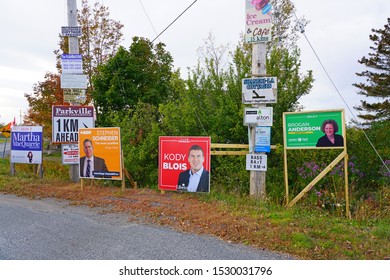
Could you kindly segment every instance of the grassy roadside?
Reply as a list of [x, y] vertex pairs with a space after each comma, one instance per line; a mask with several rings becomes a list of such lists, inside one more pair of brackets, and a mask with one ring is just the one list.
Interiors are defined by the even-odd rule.
[[55, 157], [51, 160], [45, 159], [45, 179], [37, 179], [34, 175], [32, 165], [16, 165], [16, 176], [9, 177], [9, 161], [2, 159], [0, 166], [0, 193], [10, 193], [35, 199], [49, 197], [68, 200], [73, 205], [87, 205], [91, 207], [101, 207], [103, 212], [122, 212], [127, 214], [130, 221], [157, 224], [188, 232], [213, 235], [230, 242], [235, 242], [293, 255], [296, 259], [355, 260], [375, 260], [390, 259], [390, 215], [387, 209], [381, 209], [383, 214], [373, 217], [347, 219], [343, 217], [335, 216], [319, 208], [299, 205], [290, 209], [270, 202], [260, 202], [254, 199], [225, 194], [213, 193], [209, 195], [190, 194], [171, 192], [163, 194], [154, 189], [128, 189], [123, 193], [112, 181], [103, 181], [89, 182], [81, 192], [80, 184], [70, 183], [68, 179], [68, 170], [66, 166], [62, 166]]

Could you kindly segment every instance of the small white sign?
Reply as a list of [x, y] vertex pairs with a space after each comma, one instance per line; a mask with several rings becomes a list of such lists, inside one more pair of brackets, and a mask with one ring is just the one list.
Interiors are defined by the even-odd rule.
[[242, 79], [242, 100], [244, 104], [260, 104], [273, 103], [277, 103], [277, 77], [260, 77], [258, 78], [254, 78]]
[[61, 56], [62, 70], [62, 74], [81, 74], [83, 73], [82, 62], [82, 55], [80, 54], [64, 54]]
[[245, 108], [244, 117], [244, 125], [255, 124], [253, 125], [266, 126], [272, 126], [273, 120], [273, 107], [261, 107], [257, 108]]
[[246, 157], [246, 170], [257, 171], [267, 171], [267, 155], [265, 154], [247, 154]]
[[72, 164], [79, 164], [79, 149], [78, 144], [63, 144], [61, 145], [62, 151], [62, 163], [63, 165]]
[[87, 75], [66, 74], [62, 74], [61, 77], [61, 88], [84, 89], [87, 89]]
[[65, 26], [61, 27], [61, 36], [66, 37], [78, 37], [82, 35], [82, 31], [81, 26]]

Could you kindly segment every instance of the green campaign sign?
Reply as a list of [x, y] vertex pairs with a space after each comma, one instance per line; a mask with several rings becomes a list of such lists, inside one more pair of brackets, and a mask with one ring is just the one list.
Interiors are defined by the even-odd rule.
[[345, 133], [344, 110], [338, 110], [336, 111], [318, 111], [286, 113], [283, 114], [284, 134], [285, 147], [288, 149], [313, 148], [343, 148], [345, 144]]

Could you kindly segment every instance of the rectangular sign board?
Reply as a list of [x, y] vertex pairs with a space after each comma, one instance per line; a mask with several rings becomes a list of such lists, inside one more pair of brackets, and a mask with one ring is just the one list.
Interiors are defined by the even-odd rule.
[[93, 179], [121, 180], [123, 175], [120, 127], [105, 127], [103, 128], [80, 128], [79, 133], [79, 145], [80, 149], [79, 166], [79, 178]]
[[246, 157], [246, 170], [251, 171], [267, 171], [267, 155], [265, 154], [247, 154]]
[[271, 149], [271, 127], [269, 126], [256, 126], [255, 131], [255, 144], [254, 151], [257, 152], [267, 152], [269, 153]]
[[246, 4], [245, 9], [245, 39], [246, 43], [253, 43], [268, 42], [272, 40], [271, 32], [272, 26], [272, 16], [271, 14], [272, 10], [272, 6], [269, 0], [261, 0], [256, 1], [250, 0], [245, 0]]
[[320, 148], [344, 148], [345, 144], [346, 134], [344, 114], [344, 109], [338, 110], [310, 111], [305, 112], [283, 113], [284, 146], [288, 149]]
[[83, 74], [82, 58], [82, 54], [62, 54], [61, 56], [62, 74]]
[[87, 75], [71, 74], [61, 74], [61, 88], [83, 89], [87, 89]]
[[53, 105], [52, 108], [52, 143], [78, 143], [78, 130], [81, 128], [94, 128], [94, 106], [71, 106]]
[[83, 89], [63, 89], [63, 94], [64, 102], [76, 103], [80, 103], [85, 101], [86, 99], [86, 91]]
[[11, 134], [11, 156], [10, 161], [13, 163], [40, 164], [42, 164], [43, 138], [43, 130], [42, 126], [13, 126]]
[[82, 35], [82, 31], [81, 26], [62, 26], [61, 29], [61, 36], [66, 37], [78, 37]]
[[268, 126], [272, 126], [273, 120], [273, 107], [260, 107], [258, 108], [245, 108], [244, 115], [244, 125], [251, 125]]
[[[161, 136], [159, 139], [159, 189], [163, 190], [167, 190], [191, 192], [209, 192], [210, 188], [210, 183], [211, 137], [175, 136]], [[190, 182], [190, 176], [198, 179], [197, 182]]]
[[260, 104], [273, 103], [277, 103], [277, 77], [260, 77], [258, 78], [254, 78], [242, 79], [242, 98], [243, 104]]
[[79, 149], [78, 144], [63, 144], [61, 145], [62, 155], [62, 164], [65, 165], [74, 164], [78, 164], [79, 162]]

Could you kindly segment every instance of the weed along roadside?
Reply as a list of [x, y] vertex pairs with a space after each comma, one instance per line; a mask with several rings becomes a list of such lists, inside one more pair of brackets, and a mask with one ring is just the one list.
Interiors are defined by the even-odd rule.
[[34, 199], [53, 198], [68, 200], [71, 205], [86, 205], [90, 207], [102, 207], [104, 212], [114, 212], [127, 214], [132, 221], [156, 224], [187, 232], [212, 235], [229, 242], [240, 243], [283, 253], [287, 253], [298, 259], [331, 260], [343, 259], [358, 260], [381, 260], [390, 258], [390, 250], [388, 244], [390, 239], [389, 220], [389, 208], [380, 209], [375, 205], [365, 205], [349, 219], [310, 204], [308, 199], [292, 208], [287, 208], [271, 201], [261, 202], [250, 197], [233, 194], [226, 194], [212, 190], [209, 195], [197, 195], [188, 193], [166, 192], [162, 193], [154, 188], [127, 188], [122, 193], [120, 182], [104, 181], [96, 181], [92, 184], [86, 184], [81, 192], [79, 183], [70, 183], [67, 175], [69, 170], [53, 157], [44, 160], [44, 179], [35, 178], [32, 165], [17, 165], [15, 177], [9, 176], [9, 159], [2, 159], [0, 167], [1, 176], [0, 183], [0, 192], [14, 194]]

